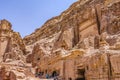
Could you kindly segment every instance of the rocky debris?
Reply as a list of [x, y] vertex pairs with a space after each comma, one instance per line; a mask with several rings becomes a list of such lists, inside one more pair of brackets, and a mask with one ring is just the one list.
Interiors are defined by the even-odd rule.
[[34, 73], [33, 75], [30, 69], [33, 69], [31, 67], [23, 66], [21, 66], [18, 62], [18, 65], [16, 65], [17, 63], [16, 64], [17, 60], [16, 62], [12, 62], [12, 65], [11, 63], [7, 64], [9, 63], [5, 64], [7, 63], [1, 63], [0, 66], [0, 74], [1, 72], [0, 76], [1, 80], [30, 80], [30, 77], [32, 77], [35, 79], [33, 80], [38, 80], [36, 79], [34, 77]]

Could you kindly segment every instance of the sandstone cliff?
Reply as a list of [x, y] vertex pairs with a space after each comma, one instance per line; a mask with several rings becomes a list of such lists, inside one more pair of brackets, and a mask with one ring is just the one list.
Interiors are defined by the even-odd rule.
[[[65, 11], [58, 16], [54, 17], [46, 22], [43, 26], [37, 29], [31, 34], [27, 36], [23, 39], [22, 40], [19, 34], [15, 32], [11, 29], [11, 25], [8, 21], [4, 20], [0, 20], [0, 62], [1, 60], [0, 67], [0, 74], [0, 78], [2, 78], [2, 80], [9, 79], [11, 80], [22, 79], [24, 80], [30, 78], [30, 76], [34, 77], [32, 69], [36, 69], [36, 73], [45, 73], [41, 76], [44, 78], [46, 73], [53, 74], [51, 73], [55, 72], [59, 74], [59, 78], [63, 80], [68, 80], [71, 78], [74, 80], [109, 80], [119, 80], [120, 78], [120, 62], [119, 64], [120, 58], [120, 22], [120, 0], [78, 0], [78, 1], [74, 3]], [[26, 74], [28, 72], [31, 74]], [[9, 74], [5, 73], [8, 72]]]
[[[98, 49], [100, 45], [99, 44], [100, 38], [102, 41], [103, 37], [104, 39], [109, 45], [113, 46], [116, 44], [117, 40], [116, 38], [112, 38], [110, 37], [114, 36], [120, 32], [120, 12], [120, 1], [118, 0], [80, 0], [78, 1], [72, 5], [65, 11], [59, 16], [53, 18], [47, 21], [42, 27], [37, 29], [31, 34], [25, 37], [24, 40], [26, 47], [28, 51], [27, 52], [31, 54], [34, 53], [39, 53], [44, 54], [49, 56], [50, 55], [55, 53], [55, 52], [60, 50], [65, 51], [69, 51], [75, 48], [81, 48], [86, 49], [90, 47], [94, 47], [94, 48]], [[38, 52], [35, 52], [34, 47], [37, 47], [35, 46], [39, 46], [41, 52], [36, 51]]]
[[25, 49], [25, 44], [24, 44], [22, 39], [19, 33], [18, 32], [14, 32], [11, 28], [12, 28], [12, 26], [8, 21], [4, 19], [5, 20], [1, 20], [0, 23], [0, 80], [19, 80], [19, 79], [23, 80], [27, 79], [28, 75], [30, 77], [34, 76], [33, 77], [35, 76], [31, 73], [33, 72], [30, 73], [31, 66], [27, 64], [26, 63], [26, 59], [25, 54], [26, 56], [25, 52], [26, 54]]
[[[99, 80], [101, 79], [106, 80], [119, 79], [119, 73], [118, 68], [120, 64], [116, 62], [119, 61], [118, 56], [119, 58], [120, 46], [120, 0], [79, 0], [71, 6], [59, 16], [57, 16], [47, 21], [42, 27], [37, 29], [31, 34], [27, 36], [23, 39], [26, 45], [26, 49], [28, 54], [26, 61], [33, 64], [32, 65], [33, 67], [37, 66], [38, 68], [38, 72], [44, 72], [48, 71], [50, 74], [55, 71], [59, 73], [62, 78], [62, 79], [67, 80], [70, 78], [74, 79], [77, 78], [84, 80]], [[97, 73], [94, 76], [93, 73]], [[116, 55], [116, 60], [115, 58]], [[67, 66], [69, 65], [70, 67]]]

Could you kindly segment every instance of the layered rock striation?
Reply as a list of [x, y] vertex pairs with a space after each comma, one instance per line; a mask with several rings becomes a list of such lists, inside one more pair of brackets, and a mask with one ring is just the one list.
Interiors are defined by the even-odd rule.
[[[14, 32], [11, 28], [11, 24], [6, 20], [1, 20], [0, 23], [0, 58], [1, 64], [0, 62], [1, 67], [0, 72], [1, 70], [0, 78], [2, 78], [2, 80], [8, 79], [12, 80], [15, 79], [15, 80], [19, 78], [24, 80], [29, 78], [31, 75], [33, 78], [33, 73], [32, 68], [36, 69], [36, 74], [39, 73], [43, 73], [38, 77], [45, 78], [46, 73], [47, 75], [48, 73], [51, 77], [55, 77], [56, 74], [58, 78], [62, 80], [96, 80], [119, 80], [120, 78], [120, 71], [119, 69], [120, 65], [119, 61], [120, 61], [120, 26], [120, 0], [79, 0], [73, 4], [65, 11], [59, 16], [54, 17], [46, 22], [43, 26], [37, 29], [31, 34], [22, 39], [19, 34], [19, 33]], [[5, 73], [6, 69], [10, 73], [5, 75]], [[26, 72], [29, 72], [30, 74], [26, 74]], [[8, 70], [8, 66], [9, 68], [11, 70]], [[21, 74], [21, 77], [20, 75], [16, 74]], [[14, 68], [11, 67], [14, 66]], [[27, 65], [32, 65], [30, 66]]]
[[12, 27], [11, 23], [4, 19], [5, 20], [1, 20], [0, 23], [0, 80], [28, 80], [26, 79], [30, 77], [34, 77], [34, 76], [32, 72], [32, 68], [31, 65], [26, 63], [26, 56], [25, 58], [26, 54], [25, 45], [23, 41], [23, 40], [18, 32], [14, 32], [12, 29]]
[[[119, 79], [119, 72], [118, 68], [120, 64], [116, 62], [119, 61], [118, 57], [120, 52], [120, 22], [120, 1], [118, 0], [79, 0], [72, 5], [65, 11], [59, 16], [57, 16], [47, 21], [42, 27], [37, 29], [31, 34], [27, 36], [23, 39], [26, 45], [26, 48], [28, 53], [27, 62], [31, 62], [34, 68], [36, 65], [38, 68], [38, 72], [46, 72], [46, 71], [50, 74], [55, 71], [65, 80], [69, 80], [70, 77], [74, 80], [77, 78], [84, 80], [101, 80], [99, 79], [108, 80]], [[115, 58], [116, 55], [116, 60]], [[70, 67], [67, 66], [69, 65]]]

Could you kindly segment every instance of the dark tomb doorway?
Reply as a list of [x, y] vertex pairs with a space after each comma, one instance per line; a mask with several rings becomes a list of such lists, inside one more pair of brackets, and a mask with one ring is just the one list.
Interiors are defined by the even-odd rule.
[[76, 80], [85, 80], [85, 69], [78, 69], [77, 72], [78, 78], [77, 76]]

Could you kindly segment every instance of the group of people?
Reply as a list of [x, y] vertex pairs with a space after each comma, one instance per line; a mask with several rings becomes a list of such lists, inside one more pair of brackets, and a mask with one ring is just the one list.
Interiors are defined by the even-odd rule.
[[47, 71], [44, 75], [44, 72], [39, 72], [34, 75], [37, 77], [42, 78], [51, 79], [58, 80], [58, 78], [59, 74], [55, 71], [53, 71], [52, 74], [48, 74]]

